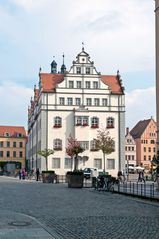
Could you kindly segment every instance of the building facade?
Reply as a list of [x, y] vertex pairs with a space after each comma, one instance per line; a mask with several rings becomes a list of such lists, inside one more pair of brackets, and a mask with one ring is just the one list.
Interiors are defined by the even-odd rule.
[[69, 71], [67, 71], [63, 61], [60, 73], [57, 73], [57, 65], [54, 60], [51, 64], [51, 73], [39, 73], [39, 86], [34, 88], [34, 99], [31, 99], [31, 104], [28, 110], [28, 156], [31, 168], [40, 168], [40, 170], [45, 170], [45, 164], [44, 159], [38, 155], [38, 151], [45, 149], [54, 149], [54, 154], [49, 156], [48, 161], [48, 168], [55, 171], [58, 174], [64, 174], [71, 169], [71, 158], [66, 154], [67, 140], [70, 135], [78, 140], [85, 151], [80, 155], [79, 168], [92, 167], [96, 167], [101, 170], [103, 169], [103, 156], [101, 151], [96, 151], [94, 139], [97, 135], [97, 131], [103, 128], [107, 128], [115, 141], [115, 151], [106, 158], [106, 171], [115, 176], [118, 170], [122, 170], [125, 165], [124, 157], [125, 153], [124, 142], [125, 116], [125, 97], [119, 72], [115, 75], [101, 75], [96, 69], [93, 61], [91, 61], [88, 53], [82, 47], [82, 51], [78, 54]]
[[156, 123], [151, 117], [151, 119], [143, 120], [144, 121], [139, 121], [130, 132], [130, 133], [136, 142], [136, 158], [137, 164], [138, 166], [142, 166], [147, 169], [150, 169], [151, 167], [151, 162], [153, 158], [153, 157], [156, 153], [156, 144], [157, 136], [156, 132], [157, 128]]
[[126, 128], [125, 143], [125, 164], [127, 169], [129, 166], [131, 170], [131, 167], [135, 167], [137, 165], [136, 156], [136, 142], [132, 136], [129, 131], [129, 128]]
[[0, 168], [2, 172], [3, 170], [10, 171], [15, 171], [16, 169], [25, 168], [26, 150], [26, 146], [27, 138], [26, 133], [24, 127], [16, 126], [0, 126]]

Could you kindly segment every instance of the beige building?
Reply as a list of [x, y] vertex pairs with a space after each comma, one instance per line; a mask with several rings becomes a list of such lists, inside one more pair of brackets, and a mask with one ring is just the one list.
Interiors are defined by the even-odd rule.
[[159, 151], [159, 93], [158, 95], [159, 89], [159, 0], [155, 0], [155, 7], [156, 23], [156, 104], [157, 120], [157, 148]]
[[27, 139], [26, 134], [24, 127], [14, 126], [0, 126], [0, 170], [3, 171], [3, 170], [10, 171], [14, 171], [17, 169], [21, 168], [25, 168], [26, 143]]
[[126, 128], [125, 144], [125, 161], [126, 169], [128, 166], [131, 170], [131, 167], [135, 167], [137, 163], [136, 162], [136, 142], [132, 136], [129, 131], [129, 128]]
[[142, 166], [145, 168], [150, 169], [151, 167], [151, 161], [156, 153], [156, 141], [157, 137], [156, 130], [156, 122], [151, 118], [152, 119], [142, 120], [144, 121], [139, 121], [135, 126], [130, 132], [130, 133], [136, 142], [136, 160], [137, 165]]

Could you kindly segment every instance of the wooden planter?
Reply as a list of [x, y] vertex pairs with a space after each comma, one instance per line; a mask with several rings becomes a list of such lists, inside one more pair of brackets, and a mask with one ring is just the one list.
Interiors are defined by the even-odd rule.
[[55, 172], [53, 171], [42, 171], [42, 179], [43, 183], [54, 183], [55, 176]]
[[82, 188], [83, 186], [83, 182], [84, 178], [83, 173], [78, 174], [76, 173], [71, 172], [71, 173], [67, 175], [68, 185], [69, 188]]

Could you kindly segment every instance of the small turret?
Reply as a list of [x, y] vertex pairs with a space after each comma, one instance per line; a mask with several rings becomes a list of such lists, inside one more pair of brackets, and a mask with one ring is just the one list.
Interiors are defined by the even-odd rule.
[[64, 53], [63, 56], [63, 63], [61, 67], [61, 72], [63, 75], [66, 71], [66, 67], [64, 63]]
[[57, 64], [55, 60], [53, 60], [51, 64], [51, 73], [57, 73]]

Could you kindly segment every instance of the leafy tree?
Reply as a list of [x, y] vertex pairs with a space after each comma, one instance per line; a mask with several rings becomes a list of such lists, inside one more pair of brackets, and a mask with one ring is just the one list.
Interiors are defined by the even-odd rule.
[[71, 157], [72, 161], [74, 157], [74, 171], [77, 171], [78, 167], [78, 154], [84, 152], [84, 150], [80, 145], [80, 143], [76, 140], [78, 139], [76, 139], [71, 136], [67, 139], [68, 143], [66, 149], [66, 151], [67, 155]]
[[53, 153], [54, 155], [54, 151], [51, 149], [46, 149], [45, 147], [45, 149], [38, 152], [39, 155], [44, 157], [46, 161], [46, 171], [48, 171], [48, 156], [52, 155]]
[[98, 132], [97, 137], [98, 138], [94, 139], [95, 141], [96, 147], [98, 150], [102, 150], [103, 154], [104, 168], [104, 173], [105, 171], [105, 155], [108, 155], [112, 153], [113, 151], [114, 153], [114, 142], [113, 138], [110, 137], [110, 133], [106, 129], [102, 129], [97, 131]]

